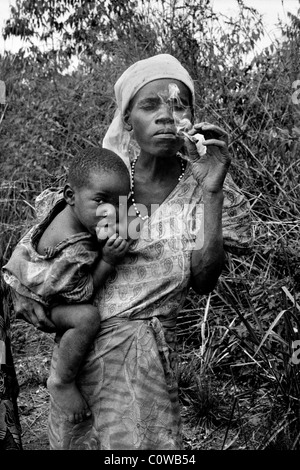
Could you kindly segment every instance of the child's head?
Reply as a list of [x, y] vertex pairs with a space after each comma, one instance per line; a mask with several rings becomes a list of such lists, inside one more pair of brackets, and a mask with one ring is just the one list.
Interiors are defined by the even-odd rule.
[[86, 230], [92, 234], [96, 234], [96, 227], [99, 221], [105, 218], [107, 221], [110, 217], [116, 221], [119, 210], [120, 197], [126, 200], [130, 190], [130, 179], [128, 170], [125, 164], [120, 157], [113, 152], [104, 148], [94, 147], [89, 147], [73, 159], [70, 165], [68, 176], [68, 182], [65, 186], [64, 191], [64, 196], [66, 201], [70, 207], [76, 223], [79, 229]]
[[79, 189], [85, 186], [88, 187], [90, 184], [90, 177], [91, 173], [101, 175], [105, 173], [112, 173], [115, 179], [116, 185], [115, 192], [119, 191], [118, 182], [122, 180], [129, 185], [129, 175], [127, 167], [119, 156], [112, 151], [101, 147], [88, 147], [74, 157], [70, 165], [68, 173], [68, 180], [72, 187]]

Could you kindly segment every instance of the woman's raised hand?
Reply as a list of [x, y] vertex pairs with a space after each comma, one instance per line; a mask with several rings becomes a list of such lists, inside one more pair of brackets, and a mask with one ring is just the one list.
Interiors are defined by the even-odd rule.
[[192, 129], [187, 134], [192, 138], [197, 134], [202, 134], [205, 140], [202, 143], [207, 149], [206, 153], [200, 157], [195, 144], [189, 138], [185, 137], [185, 145], [188, 153], [187, 158], [192, 166], [193, 174], [198, 183], [202, 185], [205, 190], [211, 192], [217, 192], [221, 190], [231, 161], [228, 149], [228, 136], [226, 132], [218, 126], [204, 122], [194, 125]]

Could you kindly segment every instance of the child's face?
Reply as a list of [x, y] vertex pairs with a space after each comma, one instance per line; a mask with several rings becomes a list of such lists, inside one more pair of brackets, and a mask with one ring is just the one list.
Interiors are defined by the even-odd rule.
[[[170, 157], [174, 156], [183, 145], [183, 139], [177, 132], [177, 123], [182, 119], [187, 119], [192, 122], [191, 98], [189, 89], [180, 81], [171, 79], [160, 79], [149, 83], [139, 90], [133, 99], [130, 109], [127, 115], [127, 121], [132, 125], [134, 136], [136, 140], [141, 148], [141, 153], [156, 156]], [[174, 90], [177, 91], [174, 96]]]
[[[115, 223], [118, 216], [120, 197], [127, 200], [130, 189], [129, 176], [125, 178], [111, 172], [105, 172], [91, 172], [88, 186], [74, 190], [74, 214], [82, 228], [94, 235], [96, 234], [96, 227], [99, 222], [105, 218]], [[115, 226], [110, 229], [115, 230]]]

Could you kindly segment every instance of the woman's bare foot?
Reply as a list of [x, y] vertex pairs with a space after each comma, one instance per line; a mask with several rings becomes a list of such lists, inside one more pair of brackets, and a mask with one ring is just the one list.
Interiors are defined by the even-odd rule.
[[79, 391], [74, 381], [67, 384], [63, 383], [58, 379], [56, 377], [50, 376], [47, 381], [47, 387], [51, 396], [55, 402], [62, 410], [62, 412], [66, 414], [70, 422], [75, 424], [83, 421], [91, 416], [91, 411], [90, 411], [86, 402]]

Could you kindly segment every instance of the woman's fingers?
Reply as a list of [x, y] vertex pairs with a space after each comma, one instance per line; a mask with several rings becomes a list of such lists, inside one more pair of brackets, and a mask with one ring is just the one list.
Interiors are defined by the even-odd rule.
[[55, 326], [48, 317], [47, 317], [44, 309], [40, 304], [36, 303], [37, 304], [34, 304], [30, 312], [29, 311], [29, 316], [28, 321], [34, 325], [36, 329], [46, 332], [55, 332], [56, 330]]
[[204, 141], [201, 143], [205, 146], [215, 145], [216, 146], [226, 148], [227, 146], [226, 142], [225, 142], [221, 140], [213, 139], [209, 139]]
[[219, 140], [220, 139], [224, 140], [227, 144], [228, 142], [228, 135], [223, 129], [218, 126], [205, 122], [201, 122], [201, 123], [196, 124], [192, 127], [194, 128], [187, 133], [190, 135], [194, 135], [198, 133], [202, 133], [204, 135], [205, 139], [214, 137]]
[[202, 122], [200, 123], [195, 123], [193, 127], [194, 130], [194, 128], [198, 130], [209, 131], [209, 130], [214, 131], [217, 133], [227, 135], [226, 131], [217, 125], [206, 122]]
[[37, 319], [37, 323], [36, 328], [46, 332], [55, 332], [56, 328], [52, 321], [48, 318], [44, 309], [41, 305], [37, 304], [35, 307], [34, 314], [35, 314]]
[[40, 313], [37, 309], [33, 309], [31, 310], [27, 309], [25, 310], [19, 310], [16, 314], [16, 318], [22, 319], [23, 320], [31, 324], [37, 329], [42, 331], [51, 333], [56, 331], [55, 325], [47, 318], [44, 312], [41, 315]]
[[33, 299], [25, 298], [14, 292], [13, 295], [13, 300], [14, 310], [16, 314], [16, 318], [21, 319], [31, 324], [36, 328], [45, 332], [55, 332], [55, 326], [47, 316], [44, 307]]

